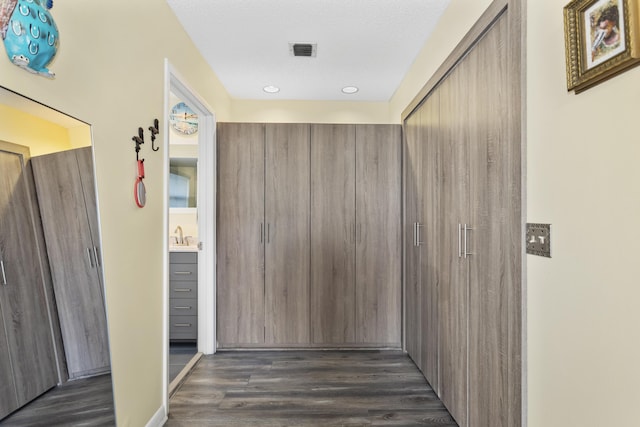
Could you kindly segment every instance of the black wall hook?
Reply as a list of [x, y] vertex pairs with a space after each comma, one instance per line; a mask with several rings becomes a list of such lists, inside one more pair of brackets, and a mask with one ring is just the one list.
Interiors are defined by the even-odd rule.
[[159, 134], [159, 123], [158, 119], [154, 119], [154, 124], [148, 128], [151, 133], [152, 149], [154, 152], [159, 150], [159, 147], [156, 147], [155, 144], [156, 135]]
[[135, 142], [136, 146], [135, 148], [136, 154], [136, 159], [138, 162], [139, 158], [140, 145], [144, 143], [144, 133], [143, 129], [139, 126], [138, 132], [138, 136], [131, 137], [133, 138], [131, 139]]

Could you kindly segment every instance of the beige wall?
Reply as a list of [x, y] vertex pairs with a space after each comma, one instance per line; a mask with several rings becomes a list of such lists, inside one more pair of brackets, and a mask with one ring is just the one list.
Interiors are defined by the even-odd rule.
[[403, 111], [431, 77], [482, 14], [492, 2], [491, 0], [452, 0], [445, 11], [433, 32], [421, 50], [390, 101], [389, 106], [389, 111], [391, 119], [399, 123]]
[[365, 102], [331, 101], [258, 101], [232, 100], [232, 122], [264, 122], [303, 123], [360, 123], [364, 124], [389, 123], [399, 123], [399, 117], [390, 117], [388, 102]]
[[529, 427], [581, 426], [586, 427], [639, 425], [637, 410], [640, 399], [640, 274], [638, 270], [638, 246], [640, 230], [636, 225], [640, 217], [640, 133], [636, 127], [640, 114], [640, 67], [578, 95], [566, 91], [565, 63], [562, 12], [565, 0], [530, 0], [528, 4], [528, 108], [527, 221], [552, 223], [553, 259], [527, 256], [528, 269]]
[[162, 149], [155, 154], [147, 142], [140, 154], [145, 158], [147, 205], [144, 209], [137, 208], [133, 199], [133, 188], [136, 171], [134, 145], [131, 139], [139, 127], [147, 129], [157, 117], [163, 133], [164, 57], [168, 58], [183, 77], [211, 106], [219, 120], [229, 119], [230, 101], [226, 92], [197, 51], [163, 0], [150, 0], [99, 2], [71, 0], [55, 3], [52, 13], [60, 31], [61, 48], [50, 68], [58, 75], [53, 81], [30, 74], [10, 64], [3, 51], [0, 60], [0, 84], [92, 124], [96, 162], [99, 203], [103, 234], [104, 266], [118, 425], [138, 427], [145, 425], [162, 404], [162, 295], [163, 177], [164, 169]]
[[[65, 128], [56, 124], [24, 112], [5, 105], [0, 105], [0, 140], [29, 147], [31, 156], [37, 156], [70, 149], [74, 147], [71, 142], [70, 132]], [[90, 138], [88, 142], [90, 145]]]

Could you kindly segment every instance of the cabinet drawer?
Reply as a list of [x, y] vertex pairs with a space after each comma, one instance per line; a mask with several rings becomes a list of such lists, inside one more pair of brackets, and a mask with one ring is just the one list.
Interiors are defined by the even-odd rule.
[[193, 298], [189, 299], [184, 299], [170, 298], [170, 315], [172, 316], [176, 315], [185, 316], [187, 315], [192, 316], [197, 316], [197, 299]]
[[197, 316], [189, 316], [171, 315], [170, 318], [170, 339], [197, 339]]
[[189, 264], [189, 263], [193, 264], [197, 263], [198, 252], [170, 252], [170, 263], [182, 263]]
[[197, 298], [197, 282], [193, 281], [170, 281], [170, 299], [193, 299]]
[[170, 266], [170, 280], [191, 281], [191, 280], [196, 281], [197, 279], [197, 264], [171, 263]]

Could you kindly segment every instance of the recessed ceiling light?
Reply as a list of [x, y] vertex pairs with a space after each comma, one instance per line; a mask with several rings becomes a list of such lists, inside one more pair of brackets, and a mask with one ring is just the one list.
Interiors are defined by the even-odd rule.
[[269, 93], [278, 93], [280, 90], [281, 89], [277, 87], [272, 85], [268, 85], [270, 86], [265, 86], [263, 89], [264, 92]]
[[359, 90], [357, 87], [353, 86], [347, 86], [342, 88], [342, 92], [346, 94], [353, 94], [359, 91]]

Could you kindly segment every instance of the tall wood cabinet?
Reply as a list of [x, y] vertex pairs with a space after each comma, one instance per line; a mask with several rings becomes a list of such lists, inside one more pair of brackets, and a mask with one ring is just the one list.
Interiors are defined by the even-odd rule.
[[308, 343], [309, 337], [308, 276], [309, 268], [309, 147], [308, 126], [291, 124], [274, 124], [218, 123], [218, 130], [218, 298], [218, 340], [222, 347], [248, 346], [293, 345]]
[[219, 347], [315, 347], [353, 345], [398, 347], [400, 343], [400, 151], [400, 126], [218, 123], [218, 130], [218, 328]]
[[398, 347], [401, 343], [401, 290], [400, 286], [401, 264], [401, 127], [392, 125], [356, 125], [356, 197], [355, 206], [356, 226], [355, 289], [356, 293], [355, 306], [356, 343]]
[[45, 275], [39, 249], [42, 245], [36, 229], [38, 218], [30, 167], [28, 163], [29, 153], [27, 148], [8, 143], [0, 142], [0, 376], [0, 419], [57, 384], [57, 376], [53, 338], [43, 279]]
[[[430, 382], [436, 377], [434, 388], [461, 427], [518, 426], [521, 422], [521, 265], [522, 261], [520, 140], [513, 130], [518, 129], [516, 112], [519, 100], [511, 96], [516, 77], [508, 62], [509, 9], [504, 9], [476, 43], [405, 121], [406, 141], [404, 150], [407, 168], [405, 176], [405, 240], [412, 233], [419, 242], [416, 250], [406, 241], [405, 273], [407, 296], [407, 349]], [[415, 222], [422, 224], [416, 232]]]
[[265, 129], [266, 150], [265, 161], [265, 212], [266, 232], [265, 247], [265, 343], [276, 345], [293, 345], [309, 343], [309, 302], [310, 228], [310, 195], [309, 191], [310, 165], [309, 126], [302, 124], [266, 124]]
[[312, 155], [311, 178], [311, 260], [311, 332], [312, 342], [316, 344], [331, 344], [354, 343], [356, 335], [355, 286], [355, 250], [356, 228], [355, 195], [355, 167], [356, 163], [355, 136], [355, 125], [323, 125], [311, 126], [311, 150]]
[[220, 347], [256, 344], [264, 344], [264, 166], [264, 124], [254, 124], [218, 123], [217, 128], [218, 191], [217, 212], [217, 336]]
[[100, 244], [91, 146], [37, 157], [32, 158], [34, 175], [50, 265], [69, 375], [71, 379], [109, 372], [110, 360], [102, 275]]
[[439, 297], [440, 278], [437, 270], [441, 256], [440, 248], [442, 233], [441, 222], [444, 210], [440, 199], [442, 190], [440, 184], [443, 180], [443, 170], [440, 149], [440, 130], [439, 93], [434, 93], [424, 103], [406, 122], [405, 151], [405, 192], [405, 223], [409, 225], [405, 229], [405, 263], [407, 332], [406, 343], [407, 350], [434, 390], [438, 391], [440, 371], [439, 362], [439, 330], [440, 326]]

